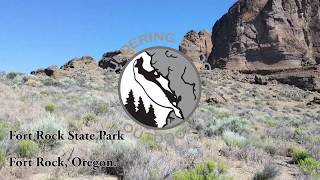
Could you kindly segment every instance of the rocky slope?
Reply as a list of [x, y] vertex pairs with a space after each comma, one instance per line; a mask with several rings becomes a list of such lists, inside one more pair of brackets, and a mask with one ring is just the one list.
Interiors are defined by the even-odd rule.
[[[121, 174], [112, 174], [99, 168], [95, 170], [90, 167], [76, 167], [64, 168], [42, 167], [14, 168], [9, 166], [9, 162], [0, 163], [0, 179], [12, 180], [17, 179], [61, 179], [77, 178], [82, 179], [94, 179], [93, 175], [104, 177], [110, 175], [124, 176], [125, 179], [173, 179], [174, 173], [180, 170], [186, 171], [192, 168], [195, 164], [212, 160], [216, 162], [224, 162], [224, 171], [226, 176], [236, 179], [252, 179], [255, 174], [262, 171], [264, 167], [270, 167], [276, 179], [311, 179], [300, 170], [298, 165], [289, 163], [293, 158], [288, 155], [289, 150], [293, 148], [305, 149], [315, 159], [320, 160], [319, 127], [320, 115], [320, 93], [307, 91], [291, 86], [279, 83], [261, 76], [240, 73], [236, 71], [216, 69], [200, 72], [203, 91], [199, 106], [191, 118], [175, 129], [158, 132], [146, 129], [131, 120], [122, 109], [118, 96], [118, 84], [119, 74], [111, 73], [101, 68], [105, 75], [92, 79], [83, 68], [81, 61], [71, 61], [58, 71], [70, 71], [78, 68], [77, 75], [57, 79], [44, 76], [11, 73], [7, 74], [0, 73], [0, 97], [1, 101], [0, 116], [0, 150], [6, 152], [5, 157], [16, 157], [23, 160], [23, 154], [16, 149], [18, 142], [8, 140], [10, 128], [22, 133], [25, 129], [36, 130], [39, 126], [51, 132], [59, 130], [63, 132], [72, 131], [79, 133], [91, 133], [103, 130], [110, 132], [116, 132], [120, 129], [125, 135], [125, 141], [61, 141], [52, 149], [39, 149], [32, 157], [44, 157], [49, 160], [60, 156], [65, 162], [71, 157], [80, 157], [84, 159], [100, 160], [111, 159], [118, 163], [125, 171]], [[94, 65], [87, 58], [88, 66]], [[126, 131], [130, 125], [132, 131]]]
[[249, 70], [268, 70], [299, 69], [303, 67], [320, 63], [320, 19], [319, 8], [320, 4], [319, 0], [238, 0], [220, 20], [216, 22], [213, 28], [212, 37], [213, 47], [209, 62], [216, 67], [221, 67], [230, 69]]

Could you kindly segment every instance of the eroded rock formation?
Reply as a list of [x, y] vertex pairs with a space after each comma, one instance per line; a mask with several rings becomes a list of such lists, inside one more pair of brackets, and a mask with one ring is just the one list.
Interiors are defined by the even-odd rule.
[[210, 56], [209, 61], [214, 67], [243, 70], [269, 70], [298, 69], [315, 64], [320, 63], [320, 8], [319, 10], [320, 0], [238, 0], [220, 20], [216, 22], [213, 28], [212, 36], [213, 48]]
[[179, 50], [192, 59], [196, 67], [199, 69], [203, 67], [203, 62], [206, 62], [211, 52], [212, 48], [211, 33], [207, 31], [203, 31], [197, 32], [192, 30], [192, 31], [187, 32], [180, 44], [179, 46]]

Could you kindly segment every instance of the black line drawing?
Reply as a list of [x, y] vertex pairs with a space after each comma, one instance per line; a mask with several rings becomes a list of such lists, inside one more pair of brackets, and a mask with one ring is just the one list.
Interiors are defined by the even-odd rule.
[[185, 75], [186, 67], [185, 67], [182, 76], [181, 74], [181, 78], [184, 83], [189, 85], [193, 87], [193, 90], [194, 100], [196, 100], [196, 96], [195, 91], [196, 91], [195, 88], [196, 84], [194, 83], [190, 83], [184, 80], [183, 76]]
[[[162, 76], [155, 70], [150, 71], [150, 72], [144, 69], [142, 65], [144, 61], [142, 57], [136, 60], [135, 60], [133, 69], [134, 77], [135, 79], [138, 83], [143, 89], [148, 97], [156, 104], [162, 107], [169, 108], [171, 108], [174, 112], [176, 116], [182, 119], [184, 119], [183, 114], [180, 108], [179, 108], [175, 105], [179, 102], [179, 98], [171, 91], [171, 92], [163, 87], [163, 85], [156, 79]], [[143, 76], [146, 80], [154, 83], [157, 87], [161, 89], [162, 93], [164, 93], [169, 103], [164, 102], [167, 100], [163, 99], [159, 99], [158, 97], [152, 97], [150, 96], [150, 92], [152, 92], [152, 88], [148, 89], [146, 89], [142, 83], [137, 80], [137, 76], [135, 70], [136, 67], [138, 69], [137, 73]], [[165, 79], [170, 83], [170, 82], [167, 78], [163, 77]], [[158, 102], [163, 100], [163, 103]]]

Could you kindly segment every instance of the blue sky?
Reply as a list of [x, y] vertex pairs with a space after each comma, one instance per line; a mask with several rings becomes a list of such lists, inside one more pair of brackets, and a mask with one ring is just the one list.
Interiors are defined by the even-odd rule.
[[163, 45], [176, 48], [186, 32], [192, 29], [197, 30], [207, 29], [211, 31], [214, 22], [222, 16], [236, 0], [192, 0], [188, 1], [182, 0], [160, 0], [158, 1], [138, 0], [47, 0], [0, 0], [0, 71], [6, 71], [23, 72], [28, 73], [32, 70], [43, 67], [47, 67], [54, 64], [60, 66], [72, 58], [85, 55], [89, 55], [99, 60], [104, 52], [115, 50], [120, 48], [130, 40], [144, 34], [151, 34], [157, 32], [174, 32], [175, 43], [150, 43], [138, 47], [137, 50], [154, 45]]

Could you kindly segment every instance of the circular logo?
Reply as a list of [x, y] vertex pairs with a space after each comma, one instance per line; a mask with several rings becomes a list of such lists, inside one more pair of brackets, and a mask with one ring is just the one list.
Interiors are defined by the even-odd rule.
[[119, 89], [120, 99], [123, 106], [128, 115], [140, 124], [148, 128], [161, 129], [167, 129], [172, 128], [185, 121], [193, 112], [196, 108], [199, 102], [201, 92], [199, 75], [193, 63], [184, 55], [180, 52], [174, 49], [165, 47], [152, 47], [139, 52], [128, 62], [122, 72], [119, 85]]

